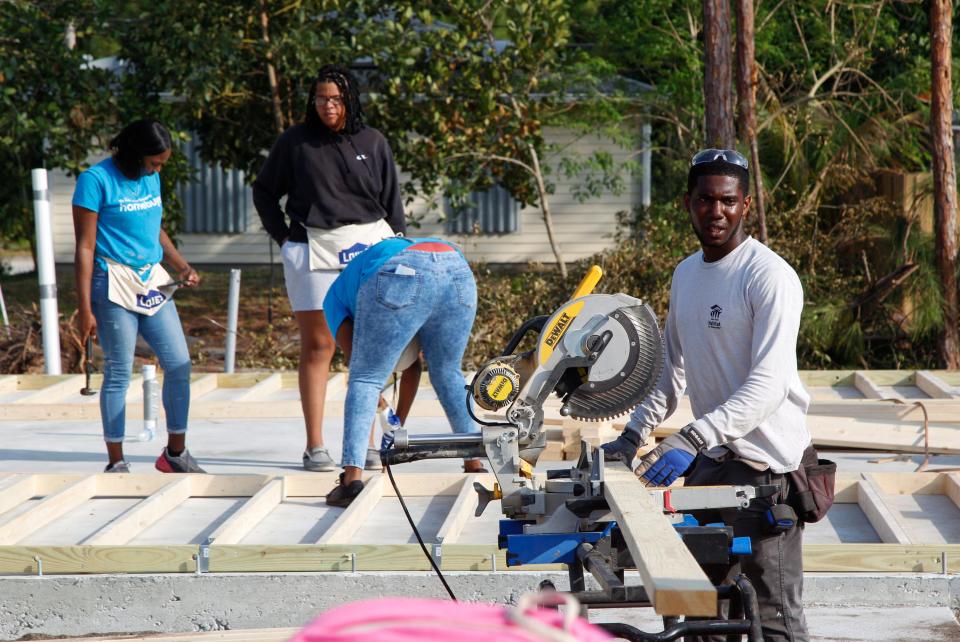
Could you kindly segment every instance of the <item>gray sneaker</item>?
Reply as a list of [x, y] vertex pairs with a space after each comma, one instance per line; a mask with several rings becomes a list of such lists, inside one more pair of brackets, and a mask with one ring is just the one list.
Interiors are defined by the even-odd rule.
[[120, 460], [112, 464], [108, 464], [104, 470], [105, 473], [129, 473], [130, 469], [129, 464], [124, 460]]
[[155, 462], [155, 468], [160, 471], [166, 473], [205, 473], [206, 471], [201, 468], [186, 448], [179, 456], [170, 456], [165, 447], [161, 454]]
[[328, 451], [325, 447], [315, 447], [304, 452], [303, 457], [303, 466], [305, 470], [313, 472], [329, 472], [335, 470], [336, 466], [331, 457]]
[[377, 471], [382, 469], [382, 465], [380, 457], [380, 451], [373, 448], [368, 448], [367, 450], [364, 467], [365, 470]]

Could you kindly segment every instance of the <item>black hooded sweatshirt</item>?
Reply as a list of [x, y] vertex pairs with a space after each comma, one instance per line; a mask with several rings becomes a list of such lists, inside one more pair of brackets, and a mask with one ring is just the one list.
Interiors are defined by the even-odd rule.
[[[322, 229], [332, 229], [350, 224], [370, 223], [384, 218], [396, 234], [405, 232], [405, 220], [396, 169], [388, 142], [378, 130], [365, 126], [355, 134], [332, 135], [328, 132], [315, 132], [303, 123], [289, 128], [277, 139], [252, 187], [254, 203], [265, 229], [279, 245], [287, 238], [296, 242], [307, 242], [305, 226]], [[285, 210], [291, 221], [288, 226], [279, 202], [285, 194], [287, 198]]]

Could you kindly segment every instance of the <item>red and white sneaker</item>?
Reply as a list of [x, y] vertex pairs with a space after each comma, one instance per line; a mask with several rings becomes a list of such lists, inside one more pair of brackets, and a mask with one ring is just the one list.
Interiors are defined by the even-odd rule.
[[155, 462], [155, 468], [160, 471], [166, 473], [205, 473], [206, 471], [201, 468], [186, 448], [179, 456], [170, 456], [165, 447], [161, 454]]

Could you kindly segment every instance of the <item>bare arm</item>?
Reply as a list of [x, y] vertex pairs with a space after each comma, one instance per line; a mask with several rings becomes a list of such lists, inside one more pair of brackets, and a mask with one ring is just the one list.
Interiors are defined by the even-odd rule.
[[399, 389], [399, 395], [397, 411], [397, 415], [401, 422], [401, 425], [405, 425], [407, 417], [414, 401], [418, 390], [422, 371], [422, 364], [419, 354], [417, 358], [402, 374]]
[[96, 320], [92, 313], [91, 294], [91, 287], [95, 253], [98, 213], [75, 205], [72, 207], [76, 244], [74, 265], [75, 269], [75, 278], [78, 302], [78, 315], [77, 322], [82, 341], [86, 339], [88, 335], [96, 336]]
[[200, 276], [181, 255], [172, 241], [163, 229], [161, 229], [159, 238], [163, 251], [163, 258], [167, 262], [179, 273], [179, 278], [184, 286], [191, 287], [198, 285], [200, 281]]
[[[422, 363], [419, 356], [412, 365], [403, 371], [401, 378], [397, 414], [401, 421], [401, 425], [405, 423], [418, 389], [422, 370]], [[337, 346], [343, 351], [346, 362], [349, 366], [352, 349], [353, 331], [353, 322], [352, 318], [346, 318], [337, 330], [336, 341]], [[380, 408], [387, 404], [381, 398]]]

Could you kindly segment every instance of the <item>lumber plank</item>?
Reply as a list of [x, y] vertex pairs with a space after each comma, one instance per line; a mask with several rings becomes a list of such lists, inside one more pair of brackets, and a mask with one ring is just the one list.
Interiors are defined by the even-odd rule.
[[948, 496], [953, 502], [960, 510], [960, 473], [943, 473], [943, 485], [944, 495]]
[[[219, 546], [215, 544], [210, 547], [210, 572], [351, 572], [355, 561], [357, 571], [430, 571], [431, 566], [418, 544], [397, 544], [383, 545], [348, 544], [342, 545]], [[481, 545], [453, 544], [443, 547], [442, 570], [453, 571], [492, 571], [491, 555], [495, 559], [497, 571], [556, 571], [566, 568], [560, 564], [507, 567], [505, 550], [498, 550], [495, 543]]]
[[884, 502], [880, 491], [869, 477], [865, 476], [858, 484], [858, 504], [877, 533], [884, 543], [903, 544], [912, 544], [910, 538], [906, 531], [896, 518], [889, 506]]
[[216, 544], [237, 544], [282, 501], [284, 478], [276, 478], [270, 481], [238, 509], [224, 522], [210, 536]]
[[384, 474], [375, 474], [366, 480], [362, 491], [327, 530], [318, 539], [317, 544], [340, 544], [347, 543], [383, 496]]
[[30, 474], [25, 475], [16, 475], [8, 477], [0, 481], [0, 515], [8, 511], [13, 509], [36, 495], [36, 490], [35, 476]]
[[172, 480], [161, 489], [146, 498], [110, 522], [82, 542], [89, 545], [121, 545], [129, 543], [140, 533], [155, 523], [189, 498], [192, 492], [193, 477], [186, 475], [181, 478]]
[[859, 392], [867, 399], [903, 398], [899, 394], [893, 393], [889, 395], [884, 394], [869, 376], [867, 372], [857, 370], [854, 374], [854, 385]]
[[218, 374], [209, 373], [202, 375], [190, 383], [190, 393], [192, 402], [211, 392], [219, 387], [219, 381]]
[[36, 556], [42, 560], [44, 574], [129, 573], [181, 573], [194, 572], [196, 567], [193, 557], [199, 549], [195, 546], [178, 545], [166, 546], [79, 546], [0, 546], [0, 574], [38, 574]]
[[866, 474], [878, 490], [889, 495], [944, 495], [943, 475], [937, 472], [901, 473], [872, 472]]
[[916, 372], [916, 386], [931, 397], [937, 399], [945, 399], [960, 398], [954, 388], [929, 371], [923, 370]]
[[47, 404], [54, 403], [68, 395], [78, 393], [85, 384], [85, 379], [83, 375], [68, 375], [64, 376], [56, 377], [57, 380], [50, 383], [46, 386], [32, 391], [16, 399], [12, 403], [19, 405], [40, 404]]
[[661, 615], [715, 616], [717, 612], [717, 598], [715, 589], [662, 512], [655, 504], [638, 479], [630, 473], [613, 472], [608, 469], [605, 473], [604, 493], [613, 513], [656, 612]]
[[19, 386], [19, 375], [0, 375], [0, 394], [4, 393], [13, 392], [17, 390]]
[[947, 554], [948, 572], [956, 573], [960, 572], [960, 545], [954, 544], [927, 545], [865, 544], [805, 544], [803, 552], [803, 564], [805, 572], [842, 572], [923, 573], [941, 573], [943, 554]]
[[[401, 492], [404, 496], [416, 497], [421, 496], [458, 496], [464, 475], [460, 473], [395, 473], [394, 477]], [[297, 474], [284, 476], [285, 486], [285, 497], [321, 497], [326, 495], [337, 481], [338, 473], [313, 473], [309, 475]], [[490, 488], [496, 479], [492, 473], [478, 475], [476, 479]], [[390, 484], [384, 484], [383, 497], [395, 497], [395, 492]]]
[[281, 373], [273, 373], [252, 386], [244, 390], [232, 399], [233, 402], [250, 402], [262, 399], [274, 392], [279, 391], [282, 387], [283, 381]]
[[96, 476], [88, 476], [67, 486], [55, 493], [46, 497], [23, 513], [3, 523], [0, 527], [0, 545], [7, 544], [13, 544], [25, 538], [32, 533], [93, 497], [97, 491], [97, 481]]
[[[357, 571], [428, 571], [429, 564], [417, 544], [379, 545], [359, 545], [217, 546], [210, 547], [212, 572], [348, 572], [352, 570], [351, 552], [356, 554]], [[42, 558], [44, 574], [125, 573], [193, 573], [195, 569], [194, 555], [198, 547], [186, 545], [164, 546], [0, 546], [0, 574], [37, 574], [36, 556]], [[922, 545], [870, 544], [806, 544], [804, 548], [804, 569], [808, 572], [825, 572], [938, 573], [942, 571], [943, 553], [947, 555], [948, 573], [960, 573], [960, 544]], [[443, 548], [442, 569], [449, 571], [491, 571], [490, 556], [494, 554], [498, 571], [540, 571], [561, 570], [563, 565], [506, 566], [504, 551], [496, 549], [496, 545], [474, 545], [452, 544]]]
[[478, 496], [473, 486], [479, 475], [471, 474], [464, 477], [459, 493], [437, 533], [436, 541], [442, 545], [455, 543], [459, 537], [467, 521], [474, 513], [478, 504]]

